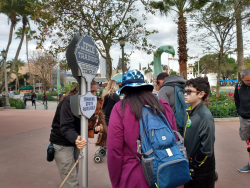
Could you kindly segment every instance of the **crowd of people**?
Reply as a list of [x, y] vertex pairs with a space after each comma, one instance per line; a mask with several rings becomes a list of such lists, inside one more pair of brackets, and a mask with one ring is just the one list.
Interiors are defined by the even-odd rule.
[[[107, 150], [107, 162], [110, 179], [113, 188], [145, 188], [149, 187], [164, 188], [164, 177], [168, 181], [169, 187], [192, 188], [214, 188], [216, 179], [214, 146], [215, 140], [215, 128], [213, 116], [203, 102], [208, 96], [210, 92], [210, 85], [207, 78], [198, 77], [187, 81], [181, 77], [176, 75], [169, 76], [167, 73], [162, 73], [157, 76], [157, 89], [151, 84], [145, 83], [143, 74], [137, 70], [130, 70], [123, 75], [122, 80], [122, 84], [120, 88], [114, 80], [109, 81], [107, 86], [100, 99], [103, 101], [102, 110], [105, 115], [105, 120], [100, 124], [97, 118], [94, 128], [94, 131], [97, 135], [102, 129], [103, 124], [108, 127], [107, 140], [106, 144]], [[87, 144], [87, 140], [82, 140], [80, 134], [80, 119], [72, 114], [70, 103], [70, 96], [75, 95], [78, 91], [78, 84], [65, 95], [60, 97], [60, 102], [57, 108], [52, 124], [52, 128], [50, 136], [50, 141], [54, 148], [54, 156], [62, 181], [69, 175], [67, 180], [64, 185], [65, 188], [74, 188], [79, 187], [78, 176], [78, 166], [69, 174], [77, 159], [81, 149]], [[247, 166], [237, 169], [241, 172], [250, 172], [250, 69], [246, 69], [241, 72], [242, 81], [237, 84], [235, 90], [235, 102], [240, 121], [240, 136], [242, 140], [246, 141], [249, 154], [249, 162]], [[186, 162], [181, 165], [175, 162], [179, 174], [174, 174], [177, 179], [182, 176], [182, 167], [185, 174], [185, 165], [187, 163], [189, 179], [181, 184], [176, 183], [174, 179], [168, 180], [169, 173], [163, 174], [163, 179], [157, 176], [160, 170], [166, 163], [161, 164], [161, 162], [167, 159], [171, 160], [180, 151]], [[144, 108], [148, 108], [152, 118], [147, 121], [142, 121], [146, 114], [144, 114]], [[97, 88], [97, 83], [93, 80], [91, 84], [91, 93], [95, 96]], [[146, 152], [142, 141], [148, 142], [152, 149]], [[143, 129], [143, 122], [150, 124], [151, 128]], [[167, 138], [164, 132], [169, 127], [168, 135], [178, 134]], [[145, 170], [145, 163], [153, 162]], [[170, 173], [175, 173], [175, 169], [171, 167], [168, 168], [174, 170]], [[149, 159], [150, 155], [156, 156]], [[120, 95], [124, 96], [120, 101]], [[160, 125], [159, 122], [165, 122]], [[166, 143], [175, 143], [170, 145]], [[179, 161], [183, 161], [180, 157]], [[156, 163], [158, 166], [156, 170]]]

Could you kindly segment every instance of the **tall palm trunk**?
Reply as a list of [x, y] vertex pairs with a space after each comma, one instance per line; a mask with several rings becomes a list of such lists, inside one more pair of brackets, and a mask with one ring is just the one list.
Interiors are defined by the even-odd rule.
[[178, 48], [179, 60], [180, 72], [180, 76], [184, 78], [185, 79], [187, 79], [187, 52], [188, 50], [186, 46], [187, 46], [187, 32], [186, 19], [183, 15], [183, 13], [181, 13], [179, 14], [178, 23]]
[[31, 78], [31, 74], [29, 61], [28, 56], [28, 39], [26, 34], [26, 50], [27, 60], [29, 72], [30, 80]]
[[15, 90], [17, 91], [19, 87], [19, 83], [18, 72], [16, 74], [16, 79]]
[[242, 25], [241, 10], [240, 6], [241, 0], [235, 0], [234, 3], [235, 3], [236, 27], [237, 46], [237, 53], [238, 71], [238, 79], [240, 82], [241, 78], [240, 74], [243, 69], [244, 71], [244, 65], [243, 42]]
[[16, 62], [17, 62], [20, 51], [23, 43], [25, 31], [25, 29], [27, 25], [27, 21], [26, 17], [23, 17], [23, 24], [22, 35], [21, 40], [18, 47], [15, 57], [15, 58], [12, 65], [10, 69], [9, 76], [8, 74], [7, 79], [8, 83], [11, 77], [11, 73], [12, 74], [15, 67]]
[[[11, 17], [11, 25], [10, 30], [9, 39], [6, 50], [7, 51], [7, 55], [8, 55], [8, 51], [12, 41], [12, 39], [15, 23], [16, 25], [16, 14], [13, 14]], [[3, 65], [1, 69], [0, 67], [0, 81], [2, 81], [2, 85], [0, 85], [0, 92], [1, 92], [4, 86], [3, 78], [4, 64]], [[2, 62], [4, 63], [5, 62], [6, 64], [6, 61]], [[6, 58], [7, 60], [7, 57]]]

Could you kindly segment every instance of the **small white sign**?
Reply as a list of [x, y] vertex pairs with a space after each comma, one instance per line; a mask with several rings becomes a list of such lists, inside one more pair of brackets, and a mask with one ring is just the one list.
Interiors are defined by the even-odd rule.
[[86, 95], [82, 96], [81, 95], [80, 102], [80, 108], [83, 115], [89, 119], [94, 113], [96, 109], [97, 101], [97, 97], [90, 92], [89, 91]]

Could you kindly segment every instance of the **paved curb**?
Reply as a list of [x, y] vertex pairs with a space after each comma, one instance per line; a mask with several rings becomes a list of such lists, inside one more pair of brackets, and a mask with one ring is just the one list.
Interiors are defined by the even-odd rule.
[[216, 122], [218, 122], [231, 121], [229, 122], [234, 121], [239, 121], [239, 118], [237, 117], [229, 117], [227, 118], [214, 118], [215, 123]]

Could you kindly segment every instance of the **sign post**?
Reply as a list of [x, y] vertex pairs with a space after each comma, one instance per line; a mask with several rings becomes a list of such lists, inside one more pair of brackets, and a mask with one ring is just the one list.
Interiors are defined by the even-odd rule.
[[[94, 42], [91, 37], [87, 35], [81, 36], [78, 34], [74, 36], [74, 37], [68, 47], [66, 52], [66, 56], [68, 64], [72, 72], [72, 74], [78, 82], [79, 92], [75, 96], [71, 96], [70, 101], [71, 105], [71, 109], [74, 115], [81, 118], [81, 136], [82, 140], [86, 140], [88, 142], [88, 120], [94, 113], [96, 108], [97, 100], [96, 96], [91, 93], [91, 83], [95, 76], [99, 67], [99, 55]], [[88, 144], [82, 149], [83, 157], [81, 163], [81, 188], [88, 188]]]

